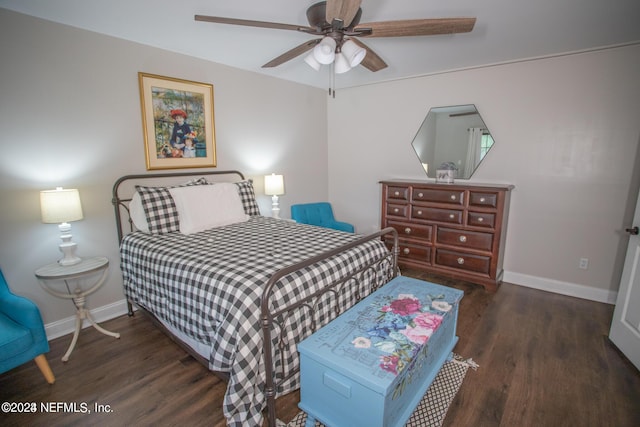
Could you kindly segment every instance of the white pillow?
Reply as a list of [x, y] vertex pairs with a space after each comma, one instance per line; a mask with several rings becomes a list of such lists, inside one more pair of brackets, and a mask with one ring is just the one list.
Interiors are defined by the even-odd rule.
[[219, 183], [212, 185], [204, 185], [170, 188], [169, 190], [174, 200], [179, 216], [180, 232], [184, 234], [191, 234], [211, 228], [246, 221], [250, 218], [245, 213], [244, 208], [238, 192], [237, 186], [233, 183]]
[[136, 191], [133, 195], [131, 200], [129, 204], [129, 214], [132, 221], [137, 230], [144, 232], [149, 233], [149, 229], [146, 216], [141, 200], [140, 194]]
[[[137, 190], [133, 195], [128, 207], [129, 209], [129, 216], [137, 230], [148, 233], [150, 232], [146, 214], [140, 193]], [[173, 186], [176, 187], [202, 185], [208, 185], [208, 181], [203, 177], [195, 179]], [[140, 188], [161, 189], [168, 189], [174, 187], [142, 187]]]

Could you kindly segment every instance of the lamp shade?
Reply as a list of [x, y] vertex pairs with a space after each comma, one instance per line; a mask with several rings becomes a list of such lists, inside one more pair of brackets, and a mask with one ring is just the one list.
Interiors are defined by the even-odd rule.
[[350, 70], [352, 68], [351, 67], [347, 59], [343, 53], [336, 54], [334, 65], [335, 67], [334, 69], [336, 74], [341, 74], [346, 72]]
[[329, 64], [333, 62], [335, 57], [336, 42], [332, 37], [328, 37], [328, 36], [323, 38], [321, 42], [314, 47], [313, 52], [315, 59], [321, 64]]
[[41, 219], [43, 223], [63, 223], [75, 221], [83, 219], [83, 214], [78, 189], [64, 189], [59, 187], [55, 190], [46, 190], [40, 192]]
[[284, 188], [283, 175], [270, 174], [265, 176], [265, 195], [280, 195], [284, 194]]
[[304, 61], [315, 70], [319, 71], [322, 64], [319, 63], [316, 59], [313, 52], [312, 52], [305, 56]]
[[366, 50], [356, 44], [356, 43], [349, 39], [342, 44], [341, 50], [343, 54], [349, 63], [350, 67], [354, 67], [360, 64], [366, 55]]

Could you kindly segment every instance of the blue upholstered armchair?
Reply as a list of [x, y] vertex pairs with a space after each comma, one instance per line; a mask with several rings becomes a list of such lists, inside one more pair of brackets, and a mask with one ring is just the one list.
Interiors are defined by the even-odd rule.
[[301, 204], [291, 205], [291, 216], [293, 220], [300, 223], [314, 225], [354, 233], [354, 226], [345, 222], [336, 221], [330, 203], [324, 202], [319, 202], [317, 203]]
[[1, 270], [0, 272], [0, 373], [6, 372], [33, 359], [43, 374], [48, 383], [53, 384], [55, 379], [44, 353], [49, 352], [49, 346], [45, 332], [44, 325], [38, 307], [31, 301], [23, 297], [12, 294]]

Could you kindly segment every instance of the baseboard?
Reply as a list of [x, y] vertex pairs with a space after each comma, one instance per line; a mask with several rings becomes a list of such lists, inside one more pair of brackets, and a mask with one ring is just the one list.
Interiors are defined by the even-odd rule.
[[[582, 285], [518, 273], [507, 271], [503, 271], [503, 281], [512, 284], [570, 296], [610, 304], [616, 304], [617, 292], [598, 289]], [[100, 307], [91, 310], [91, 314], [97, 323], [103, 322], [128, 313], [126, 300], [124, 299], [113, 303]], [[72, 333], [75, 329], [75, 316], [71, 316], [45, 325], [48, 341]], [[85, 320], [83, 324], [83, 328], [90, 326], [90, 323]]]
[[564, 295], [610, 304], [616, 304], [617, 292], [600, 289], [572, 283], [518, 273], [506, 271], [503, 272], [503, 281], [509, 283]]
[[[97, 323], [100, 323], [128, 313], [126, 299], [122, 299], [122, 300], [100, 307], [90, 310], [92, 316]], [[58, 337], [73, 333], [75, 329], [76, 315], [70, 317], [46, 324], [45, 329], [46, 334], [49, 341]], [[92, 325], [85, 319], [82, 327], [85, 328]]]

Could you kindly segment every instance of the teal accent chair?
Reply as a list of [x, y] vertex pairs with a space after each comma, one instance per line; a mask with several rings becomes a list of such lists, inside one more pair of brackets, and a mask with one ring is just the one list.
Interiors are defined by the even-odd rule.
[[334, 217], [333, 211], [330, 203], [326, 202], [317, 202], [319, 203], [299, 204], [291, 205], [291, 218], [300, 223], [313, 225], [354, 233], [354, 225], [344, 222], [336, 221]]
[[1, 270], [0, 271], [0, 373], [6, 372], [31, 360], [35, 361], [48, 383], [54, 384], [55, 378], [45, 355], [50, 350], [40, 312], [37, 306], [30, 300], [12, 293]]

